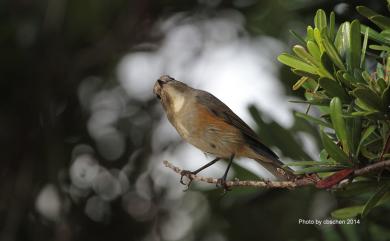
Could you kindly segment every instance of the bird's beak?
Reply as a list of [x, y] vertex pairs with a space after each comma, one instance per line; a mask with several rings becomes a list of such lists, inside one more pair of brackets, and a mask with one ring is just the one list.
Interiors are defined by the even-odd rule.
[[174, 80], [173, 78], [167, 75], [163, 75], [157, 80], [154, 86], [154, 87], [153, 91], [157, 98], [160, 99], [161, 99], [161, 93], [164, 85], [173, 80]]
[[168, 82], [166, 82], [160, 79], [157, 80], [157, 81], [161, 88], [162, 87], [164, 87], [162, 86]]
[[169, 82], [174, 80], [173, 78], [167, 75], [164, 75], [160, 77], [157, 81], [160, 85], [161, 87], [165, 84]]

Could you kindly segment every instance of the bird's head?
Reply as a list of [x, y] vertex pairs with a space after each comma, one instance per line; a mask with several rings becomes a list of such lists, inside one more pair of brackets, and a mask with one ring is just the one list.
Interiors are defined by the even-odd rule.
[[188, 94], [192, 89], [192, 88], [185, 84], [167, 75], [162, 75], [156, 82], [153, 89], [153, 92], [156, 96], [161, 102], [166, 111], [170, 111], [177, 112], [183, 107]]

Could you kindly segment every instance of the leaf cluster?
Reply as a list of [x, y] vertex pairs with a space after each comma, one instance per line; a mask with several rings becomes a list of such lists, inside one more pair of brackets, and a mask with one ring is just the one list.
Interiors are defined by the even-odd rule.
[[[294, 102], [304, 103], [308, 105], [307, 113], [297, 113], [297, 116], [305, 119], [320, 127], [320, 133], [323, 149], [320, 154], [319, 161], [292, 162], [288, 165], [303, 167], [297, 173], [317, 173], [322, 176], [330, 175], [336, 171], [351, 168], [359, 168], [380, 161], [388, 159], [390, 124], [390, 79], [389, 75], [390, 67], [390, 18], [378, 14], [372, 10], [363, 6], [358, 6], [357, 11], [371, 21], [378, 27], [378, 31], [362, 24], [357, 20], [342, 23], [337, 29], [335, 22], [335, 15], [332, 11], [328, 17], [322, 9], [317, 11], [314, 20], [314, 26], [307, 26], [306, 36], [301, 36], [292, 32], [300, 43], [292, 47], [292, 53], [283, 53], [277, 57], [280, 62], [290, 67], [292, 72], [300, 77], [293, 87], [294, 91], [303, 87], [306, 100]], [[352, 184], [368, 182], [372, 184], [370, 191], [377, 190], [368, 200], [366, 205], [351, 207], [353, 212], [335, 211], [334, 216], [340, 218], [350, 217], [359, 214], [366, 215], [371, 208], [383, 203], [383, 198], [389, 194], [389, 186], [385, 184], [386, 175], [382, 175], [379, 181], [371, 182], [378, 179], [377, 175], [356, 178]], [[317, 107], [321, 115], [317, 116], [308, 115], [309, 109], [313, 106]], [[363, 192], [357, 192], [353, 195], [359, 195]]]

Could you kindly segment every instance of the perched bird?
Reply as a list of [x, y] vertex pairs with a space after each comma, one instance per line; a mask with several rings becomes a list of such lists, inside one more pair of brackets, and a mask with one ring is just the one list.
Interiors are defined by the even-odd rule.
[[296, 178], [291, 169], [285, 168], [281, 168], [283, 164], [275, 153], [261, 142], [256, 133], [225, 104], [213, 95], [205, 91], [193, 88], [164, 74], [156, 81], [153, 91], [156, 96], [160, 100], [168, 118], [171, 123], [176, 129], [182, 138], [204, 152], [216, 156], [214, 160], [196, 170], [191, 172], [186, 170], [181, 173], [181, 184], [183, 175], [190, 173], [195, 174], [208, 167], [221, 159], [229, 159], [229, 164], [222, 178], [219, 179], [219, 184], [226, 188], [226, 177], [232, 162], [235, 157], [245, 157], [253, 159], [257, 161], [265, 168], [280, 180], [292, 180]]

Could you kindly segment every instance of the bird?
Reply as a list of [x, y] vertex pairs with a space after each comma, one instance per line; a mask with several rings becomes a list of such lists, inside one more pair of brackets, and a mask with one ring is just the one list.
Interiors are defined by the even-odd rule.
[[184, 185], [183, 178], [187, 174], [196, 174], [220, 160], [224, 159], [229, 161], [227, 168], [222, 177], [218, 179], [218, 184], [228, 190], [226, 183], [227, 174], [235, 157], [244, 157], [252, 159], [259, 163], [280, 181], [289, 181], [293, 180], [297, 177], [290, 168], [284, 167], [278, 156], [268, 147], [261, 142], [257, 134], [237, 115], [225, 104], [211, 93], [198, 89], [193, 88], [186, 84], [167, 75], [162, 75], [155, 83], [153, 90], [154, 95], [159, 99], [165, 111], [167, 118], [183, 139], [205, 153], [215, 156], [215, 158], [205, 165], [194, 171], [182, 170], [180, 182]]

